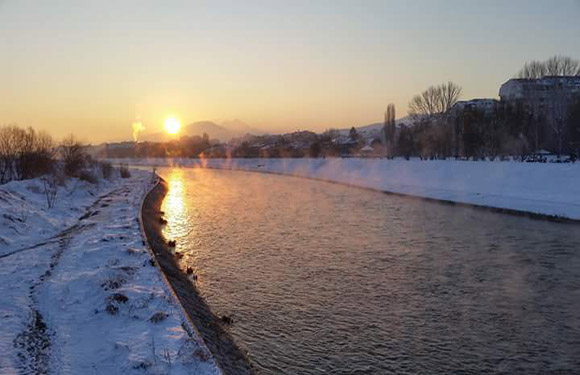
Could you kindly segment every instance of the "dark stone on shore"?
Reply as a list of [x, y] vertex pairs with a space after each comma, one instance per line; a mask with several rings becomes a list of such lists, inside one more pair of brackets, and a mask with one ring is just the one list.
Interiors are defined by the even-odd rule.
[[111, 315], [115, 315], [118, 313], [119, 309], [117, 306], [111, 303], [107, 303], [105, 310], [106, 311]]
[[112, 302], [125, 303], [128, 301], [128, 297], [123, 294], [119, 293], [116, 293], [108, 297], [108, 300]]
[[158, 312], [151, 316], [149, 320], [150, 321], [156, 324], [163, 321], [164, 320], [168, 317], [168, 314], [164, 312]]
[[223, 320], [213, 313], [187, 274], [180, 269], [168, 243], [162, 234], [162, 227], [158, 220], [162, 201], [168, 190], [166, 182], [162, 180], [146, 197], [143, 204], [142, 221], [147, 239], [159, 264], [162, 271], [166, 276], [172, 288], [198, 332], [220, 367], [226, 375], [251, 375], [256, 373], [246, 353], [237, 346], [229, 333], [223, 326]]

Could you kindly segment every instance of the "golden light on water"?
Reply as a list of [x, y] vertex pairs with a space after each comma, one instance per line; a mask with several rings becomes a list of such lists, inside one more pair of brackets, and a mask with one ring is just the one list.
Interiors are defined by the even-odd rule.
[[166, 213], [168, 224], [164, 229], [164, 233], [168, 239], [184, 235], [181, 231], [184, 227], [182, 224], [187, 220], [188, 214], [184, 201], [185, 191], [185, 182], [182, 170], [175, 168], [171, 172], [167, 181], [169, 185], [169, 189], [167, 195], [162, 204], [162, 210]]
[[185, 184], [182, 170], [176, 168], [172, 170], [168, 180], [169, 190], [165, 199], [163, 202], [163, 210], [167, 213], [170, 218], [177, 219], [181, 219], [185, 214], [184, 198], [185, 190]]
[[178, 133], [181, 127], [180, 121], [177, 118], [171, 117], [165, 120], [164, 126], [167, 133], [170, 134], [174, 135]]
[[[180, 253], [184, 256], [176, 261], [183, 271], [189, 267], [193, 268], [196, 275], [198, 275], [197, 262], [198, 251], [194, 243], [200, 237], [195, 233], [196, 227], [190, 225], [191, 220], [196, 217], [195, 209], [191, 204], [187, 205], [187, 199], [191, 199], [187, 191], [188, 184], [186, 178], [188, 174], [179, 168], [172, 168], [170, 172], [162, 175], [168, 184], [168, 191], [161, 208], [164, 213], [167, 220], [167, 224], [163, 229], [163, 234], [166, 239], [172, 239], [177, 241], [175, 251]], [[201, 278], [197, 280], [198, 285], [203, 285]]]

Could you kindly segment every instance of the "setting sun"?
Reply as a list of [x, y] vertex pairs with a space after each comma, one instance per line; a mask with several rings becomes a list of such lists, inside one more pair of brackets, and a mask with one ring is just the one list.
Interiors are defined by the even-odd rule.
[[165, 129], [168, 134], [176, 134], [179, 132], [181, 125], [178, 119], [174, 118], [168, 118], [167, 120], [166, 118], [164, 125]]

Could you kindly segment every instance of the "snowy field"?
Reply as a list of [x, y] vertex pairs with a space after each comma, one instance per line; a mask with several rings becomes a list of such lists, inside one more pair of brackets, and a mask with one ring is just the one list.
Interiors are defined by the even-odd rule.
[[297, 176], [322, 179], [390, 192], [422, 197], [549, 215], [555, 215], [572, 219], [580, 219], [580, 163], [573, 164], [502, 162], [439, 160], [435, 161], [370, 159], [350, 158], [346, 159], [328, 158], [321, 159], [128, 159], [123, 162], [141, 165], [159, 165], [202, 166], [214, 168], [235, 169], [278, 173]]
[[152, 184], [150, 172], [132, 171], [132, 178], [100, 182], [96, 185], [74, 179], [58, 189], [56, 205], [48, 210], [40, 180], [19, 181], [0, 186], [0, 374], [222, 374], [211, 355], [188, 322], [180, 306], [170, 292], [143, 241], [138, 216], [142, 199]]

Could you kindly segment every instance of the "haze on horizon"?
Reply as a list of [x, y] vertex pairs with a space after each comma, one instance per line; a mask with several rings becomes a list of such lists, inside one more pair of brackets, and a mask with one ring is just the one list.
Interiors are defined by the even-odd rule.
[[409, 99], [430, 85], [451, 80], [463, 87], [463, 98], [496, 97], [499, 85], [514, 75], [527, 60], [542, 60], [557, 54], [580, 58], [580, 0], [542, 1], [506, 1], [468, 2], [455, 0], [375, 1], [132, 1], [114, 2], [65, 0], [48, 2], [21, 0], [0, 0], [0, 48], [3, 54], [0, 64], [0, 124], [12, 123], [47, 130], [57, 138], [73, 132], [88, 142], [132, 139], [132, 124], [138, 117], [149, 131], [162, 131], [167, 116], [175, 116], [184, 124], [203, 120], [240, 119], [254, 127], [273, 132], [307, 129], [317, 131], [379, 122], [388, 103], [395, 103], [398, 117], [405, 116]]

